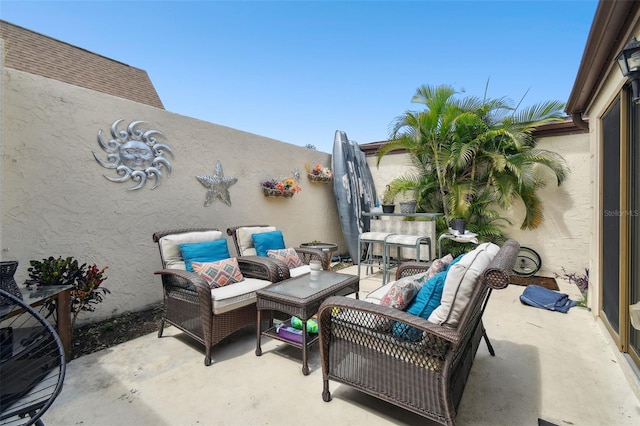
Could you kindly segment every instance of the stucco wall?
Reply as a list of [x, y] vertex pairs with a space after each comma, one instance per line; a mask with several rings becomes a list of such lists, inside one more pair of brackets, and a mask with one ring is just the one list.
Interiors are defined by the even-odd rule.
[[[2, 134], [1, 255], [3, 260], [16, 260], [20, 262], [16, 278], [19, 284], [26, 279], [29, 260], [39, 260], [49, 256], [75, 256], [79, 261], [108, 266], [106, 286], [111, 292], [93, 314], [81, 314], [79, 322], [95, 321], [123, 312], [138, 310], [161, 301], [161, 279], [152, 273], [161, 267], [156, 245], [152, 240], [153, 231], [186, 227], [211, 226], [224, 231], [230, 226], [246, 224], [271, 224], [283, 230], [287, 247], [313, 240], [331, 241], [340, 244], [339, 253], [346, 253], [331, 185], [309, 183], [304, 172], [305, 163], [330, 165], [330, 154], [301, 147], [172, 113], [167, 111], [5, 67], [2, 76]], [[103, 175], [116, 177], [116, 171], [104, 168], [95, 161], [92, 151], [105, 160], [106, 156], [97, 143], [97, 133], [100, 129], [109, 140], [111, 123], [122, 117], [125, 124], [141, 119], [149, 123], [141, 128], [160, 130], [175, 154], [170, 177], [165, 176], [154, 191], [149, 183], [139, 190], [129, 191], [135, 182], [116, 183], [108, 181]], [[219, 200], [204, 208], [206, 190], [196, 179], [195, 175], [212, 174], [217, 160], [221, 160], [225, 176], [238, 176], [238, 182], [230, 188], [232, 206], [228, 206]], [[290, 199], [264, 198], [258, 183], [266, 178], [290, 175], [294, 168], [301, 170], [303, 191]], [[231, 255], [235, 253], [232, 241], [228, 238]]]
[[524, 205], [520, 202], [508, 211], [508, 217], [512, 218], [513, 225], [506, 228], [506, 234], [519, 241], [521, 245], [532, 248], [542, 257], [542, 268], [538, 275], [554, 277], [554, 273], [562, 274], [563, 267], [568, 273], [584, 273], [584, 269], [589, 267], [589, 251], [593, 205], [590, 188], [593, 184], [593, 175], [590, 158], [588, 134], [580, 134], [557, 137], [541, 138], [538, 143], [539, 148], [557, 152], [565, 158], [570, 171], [564, 183], [558, 187], [553, 174], [541, 166], [548, 185], [539, 191], [544, 207], [544, 222], [534, 230], [521, 230], [520, 226], [524, 217]]
[[[381, 202], [386, 185], [394, 179], [403, 176], [411, 176], [415, 168], [408, 155], [401, 153], [391, 153], [384, 156], [378, 165], [376, 156], [367, 156], [367, 162], [372, 172], [374, 182], [379, 200]], [[396, 212], [399, 212], [399, 203], [406, 200], [407, 201], [412, 199], [412, 195], [410, 191], [405, 194], [399, 193], [394, 200], [396, 207]]]
[[[242, 224], [269, 223], [283, 230], [289, 246], [316, 239], [336, 242], [340, 245], [339, 253], [346, 253], [331, 186], [309, 183], [304, 175], [304, 163], [330, 165], [330, 155], [221, 126], [12, 69], [4, 69], [2, 76], [2, 128], [0, 143], [2, 161], [0, 246], [2, 260], [18, 260], [20, 264], [16, 278], [20, 284], [27, 278], [28, 261], [53, 256], [73, 256], [84, 262], [108, 265], [106, 287], [113, 291], [92, 315], [81, 315], [79, 322], [99, 320], [121, 312], [138, 310], [161, 301], [160, 279], [152, 273], [160, 267], [157, 249], [150, 236], [158, 230], [197, 226], [214, 226], [224, 231], [227, 227]], [[546, 220], [536, 231], [521, 231], [515, 226], [508, 230], [509, 234], [540, 253], [543, 263], [542, 275], [552, 276], [564, 267], [570, 272], [579, 272], [587, 265], [592, 224], [592, 167], [587, 134], [542, 139], [539, 146], [561, 153], [568, 162], [571, 172], [565, 184], [559, 188], [552, 183], [543, 190]], [[100, 166], [93, 157], [92, 151], [106, 159], [96, 140], [98, 129], [109, 139], [111, 124], [122, 117], [127, 124], [135, 120], [148, 121], [148, 128], [160, 130], [176, 155], [171, 161], [173, 172], [153, 191], [150, 184], [139, 190], [129, 191], [134, 182], [116, 183], [108, 181], [103, 175], [115, 177], [115, 172]], [[204, 208], [206, 189], [196, 180], [195, 175], [211, 174], [218, 159], [222, 162], [225, 175], [239, 177], [238, 182], [230, 188], [232, 205], [228, 206], [218, 201]], [[295, 167], [302, 172], [302, 192], [287, 200], [264, 198], [258, 183], [268, 177], [290, 174]], [[392, 154], [384, 157], [378, 168], [375, 157], [368, 157], [378, 194], [382, 194], [387, 183], [395, 177], [406, 174], [412, 164], [404, 154]], [[518, 225], [522, 219], [522, 209], [517, 206], [509, 213]]]
[[[562, 267], [568, 272], [584, 272], [584, 268], [589, 266], [589, 251], [593, 209], [592, 196], [593, 174], [588, 134], [573, 135], [541, 138], [538, 142], [538, 146], [558, 153], [564, 157], [570, 169], [568, 177], [562, 186], [558, 187], [551, 172], [543, 172], [549, 183], [540, 193], [545, 207], [545, 221], [534, 231], [521, 231], [519, 227], [524, 217], [524, 207], [520, 202], [504, 214], [515, 224], [504, 229], [507, 235], [518, 240], [522, 246], [530, 247], [540, 254], [542, 261], [542, 268], [537, 275], [554, 277], [554, 273], [562, 274]], [[376, 168], [376, 156], [366, 158], [373, 172], [377, 191], [381, 193], [387, 183], [396, 177], [406, 174], [407, 167], [412, 167], [408, 156], [404, 154], [391, 154], [384, 157]], [[396, 200], [396, 204], [403, 199], [399, 196]]]

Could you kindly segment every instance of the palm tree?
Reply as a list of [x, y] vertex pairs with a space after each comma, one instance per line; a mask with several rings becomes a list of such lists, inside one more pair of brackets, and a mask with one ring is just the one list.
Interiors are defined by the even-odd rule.
[[[410, 175], [396, 180], [391, 186], [398, 191], [410, 189], [416, 190], [416, 204], [422, 208], [434, 190], [439, 190], [441, 201], [446, 197], [447, 180], [446, 166], [450, 157], [449, 151], [451, 136], [454, 130], [455, 119], [459, 112], [454, 96], [457, 92], [450, 86], [437, 86], [439, 87], [423, 86], [418, 89], [411, 102], [424, 104], [426, 109], [418, 112], [408, 111], [396, 119], [392, 124], [390, 141], [379, 149], [377, 153], [378, 166], [385, 154], [398, 149], [406, 150], [417, 169], [419, 174]], [[441, 205], [448, 218], [448, 207], [446, 203]]]
[[451, 150], [453, 166], [451, 180], [453, 187], [448, 200], [454, 211], [464, 216], [475, 196], [482, 192], [489, 192], [491, 199], [504, 209], [511, 206], [516, 198], [521, 199], [525, 207], [525, 216], [520, 229], [535, 229], [543, 220], [543, 206], [537, 191], [546, 185], [537, 169], [544, 165], [554, 173], [557, 185], [561, 185], [568, 172], [563, 158], [557, 153], [537, 148], [533, 132], [534, 128], [542, 124], [563, 120], [564, 105], [558, 101], [543, 102], [518, 112], [505, 99], [495, 100], [483, 101], [481, 108], [461, 114], [456, 121], [456, 128]]
[[464, 218], [489, 240], [502, 239], [498, 224], [502, 218], [490, 207], [495, 204], [507, 209], [517, 198], [523, 201], [526, 211], [521, 229], [535, 229], [543, 220], [543, 206], [537, 191], [546, 184], [538, 172], [539, 166], [545, 166], [554, 172], [558, 186], [564, 181], [567, 171], [564, 159], [556, 153], [538, 148], [532, 131], [539, 125], [563, 120], [563, 103], [555, 101], [543, 102], [521, 110], [509, 98], [492, 99], [472, 97], [456, 98], [457, 92], [450, 86], [420, 86], [411, 101], [424, 105], [423, 111], [408, 111], [394, 120], [390, 130], [390, 141], [378, 150], [377, 157], [378, 165], [386, 154], [397, 149], [405, 149], [419, 172], [396, 179], [391, 186], [398, 190], [415, 189], [418, 207], [423, 211], [441, 207], [447, 224], [454, 217]]

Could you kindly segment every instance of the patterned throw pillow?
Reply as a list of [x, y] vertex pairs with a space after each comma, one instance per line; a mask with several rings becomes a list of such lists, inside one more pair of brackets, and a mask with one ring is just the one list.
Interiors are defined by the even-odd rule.
[[[386, 306], [397, 309], [404, 310], [410, 303], [418, 292], [421, 285], [417, 283], [424, 280], [424, 279], [426, 272], [415, 275], [405, 277], [395, 281], [389, 290], [380, 300], [380, 306]], [[383, 317], [380, 316], [376, 318], [375, 323], [376, 329], [389, 331], [394, 322]]]
[[215, 262], [193, 262], [192, 265], [194, 272], [198, 273], [210, 286], [211, 288], [215, 288], [239, 282], [245, 280], [239, 268], [238, 263], [236, 258], [229, 258]]
[[388, 306], [396, 309], [403, 310], [408, 306], [418, 291], [416, 284], [417, 282], [422, 281], [426, 273], [419, 274], [402, 278], [396, 281], [391, 287], [385, 296], [383, 296], [380, 302], [380, 306]]
[[290, 269], [296, 268], [302, 266], [303, 264], [297, 253], [294, 248], [284, 248], [286, 249], [272, 250], [267, 250], [267, 255], [268, 257], [283, 261], [288, 267]]
[[426, 274], [427, 280], [431, 278], [437, 274], [445, 270], [445, 269], [453, 260], [452, 254], [447, 254], [447, 255], [439, 259], [434, 260], [428, 270]]

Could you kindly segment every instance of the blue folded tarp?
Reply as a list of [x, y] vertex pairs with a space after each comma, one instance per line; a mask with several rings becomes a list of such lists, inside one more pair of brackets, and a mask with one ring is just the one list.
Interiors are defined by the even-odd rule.
[[567, 313], [569, 309], [577, 304], [577, 302], [569, 299], [568, 294], [561, 293], [536, 285], [530, 285], [525, 288], [523, 293], [520, 297], [520, 301], [524, 304], [540, 308], [558, 312]]

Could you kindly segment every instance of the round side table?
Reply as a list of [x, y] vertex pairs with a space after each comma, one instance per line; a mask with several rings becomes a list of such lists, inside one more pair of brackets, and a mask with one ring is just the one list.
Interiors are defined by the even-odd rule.
[[304, 243], [300, 244], [301, 247], [305, 247], [309, 248], [318, 249], [322, 251], [327, 257], [328, 263], [330, 269], [331, 261], [331, 253], [335, 252], [338, 248], [337, 244], [333, 243], [317, 242], [312, 242], [308, 243]]

